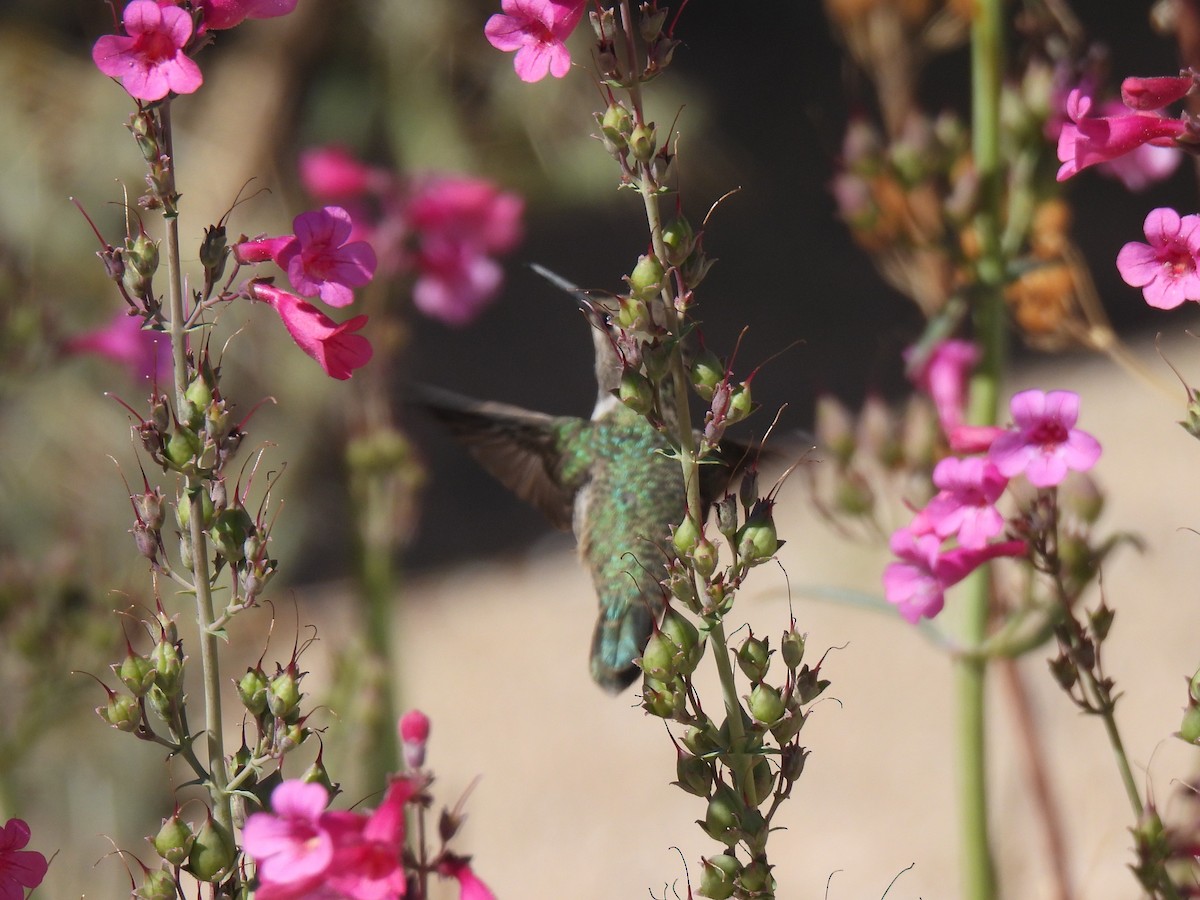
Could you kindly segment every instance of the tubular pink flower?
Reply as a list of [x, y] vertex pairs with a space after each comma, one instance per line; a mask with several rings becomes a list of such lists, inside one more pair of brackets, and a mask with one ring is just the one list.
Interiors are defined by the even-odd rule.
[[231, 28], [239, 24], [246, 18], [261, 19], [281, 16], [292, 13], [298, 0], [199, 0], [199, 5], [204, 11], [203, 27], [207, 30], [221, 30]]
[[48, 862], [42, 853], [23, 849], [29, 842], [31, 831], [25, 820], [13, 818], [8, 820], [0, 830], [0, 897], [4, 900], [23, 900], [27, 890], [37, 887], [42, 881], [48, 869]]
[[68, 355], [79, 355], [90, 354], [98, 356], [125, 367], [134, 379], [154, 377], [158, 372], [167, 373], [170, 368], [170, 343], [162, 332], [142, 329], [142, 319], [135, 316], [130, 316], [121, 311], [106, 326], [71, 337], [62, 344], [62, 351]]
[[[949, 434], [962, 423], [965, 409], [967, 380], [979, 357], [979, 350], [973, 342], [962, 340], [945, 340], [934, 347], [922, 365], [915, 371], [910, 371], [909, 377], [917, 386], [928, 394], [934, 402], [943, 432]], [[912, 357], [912, 348], [904, 353], [907, 362]]]
[[430, 731], [430, 720], [424, 713], [418, 710], [410, 710], [401, 717], [398, 724], [398, 731], [402, 744], [402, 750], [406, 765], [411, 770], [419, 769], [424, 763], [426, 746]]
[[244, 265], [272, 261], [278, 263], [279, 256], [287, 246], [295, 241], [295, 235], [282, 235], [284, 236], [258, 238], [238, 243], [232, 248], [235, 259], [238, 263]]
[[1169, 119], [1153, 114], [1133, 112], [1127, 115], [1107, 117], [1088, 117], [1093, 101], [1078, 89], [1070, 91], [1067, 102], [1067, 111], [1071, 121], [1063, 125], [1059, 135], [1057, 154], [1062, 164], [1057, 174], [1057, 181], [1063, 181], [1089, 166], [1112, 160], [1148, 143], [1160, 146], [1170, 146], [1187, 131], [1187, 124], [1179, 119]]
[[416, 785], [408, 779], [398, 778], [392, 780], [381, 806], [361, 823], [361, 829], [356, 835], [346, 838], [339, 850], [338, 863], [324, 883], [335, 895], [350, 900], [394, 900], [405, 896], [406, 880], [402, 864], [405, 835], [404, 806], [416, 792]]
[[917, 515], [911, 527], [914, 532], [936, 534], [941, 540], [955, 535], [963, 548], [980, 549], [1004, 530], [1004, 519], [994, 505], [1006, 488], [1008, 481], [986, 458], [974, 457], [963, 459], [948, 457], [939, 462], [933, 473], [933, 481], [940, 491]]
[[161, 100], [169, 93], [188, 94], [197, 90], [204, 80], [198, 65], [183, 53], [183, 48], [192, 37], [193, 25], [190, 15], [183, 9], [173, 6], [160, 7], [154, 0], [132, 0], [124, 10], [122, 22], [127, 35], [106, 35], [98, 39], [93, 48], [93, 60], [102, 73], [120, 80], [127, 92], [136, 99], [147, 101]]
[[328, 206], [320, 210], [300, 214], [292, 221], [296, 239], [283, 245], [276, 258], [277, 265], [286, 270], [293, 288], [302, 296], [319, 296], [322, 301], [333, 307], [343, 307], [354, 301], [352, 288], [367, 284], [373, 276], [378, 262], [372, 247], [364, 241], [350, 241], [353, 225], [349, 214], [342, 207]]
[[1073, 392], [1028, 390], [1015, 394], [1010, 403], [1010, 410], [1015, 426], [1000, 436], [992, 443], [988, 457], [1001, 473], [1010, 478], [1023, 473], [1033, 485], [1040, 488], [1059, 485], [1069, 470], [1085, 471], [1091, 468], [1100, 456], [1101, 446], [1095, 438], [1086, 432], [1074, 428], [1079, 413], [1079, 396]]
[[440, 875], [456, 878], [459, 882], [460, 892], [460, 900], [495, 900], [495, 896], [491, 891], [473, 872], [466, 861], [455, 859], [443, 861], [438, 870]]
[[919, 535], [903, 527], [892, 534], [890, 547], [899, 560], [888, 565], [883, 574], [885, 596], [908, 622], [915, 624], [921, 617], [932, 618], [943, 609], [945, 590], [959, 582], [980, 565], [997, 557], [1023, 555], [1027, 548], [1023, 541], [1012, 541], [995, 544], [976, 549], [961, 547], [940, 554], [941, 540], [934, 534]]
[[500, 264], [463, 244], [439, 239], [426, 239], [417, 255], [416, 263], [420, 273], [413, 287], [413, 301], [416, 308], [426, 315], [450, 325], [460, 326], [469, 323], [482, 311], [499, 289], [503, 275]]
[[1129, 242], [1122, 247], [1117, 256], [1116, 265], [1124, 281], [1131, 286], [1141, 288], [1147, 304], [1160, 309], [1173, 309], [1187, 300], [1200, 300], [1200, 215], [1181, 216], [1171, 208], [1158, 208], [1151, 211], [1145, 219], [1144, 230], [1149, 243]]
[[564, 77], [570, 69], [571, 58], [564, 42], [580, 21], [587, 0], [502, 0], [503, 13], [491, 16], [485, 26], [485, 36], [492, 45], [503, 52], [516, 51], [514, 66], [519, 77], [525, 82], [537, 82], [549, 73], [558, 78]]
[[339, 324], [330, 319], [311, 304], [290, 293], [263, 282], [252, 282], [246, 290], [251, 298], [271, 305], [280, 316], [293, 339], [302, 350], [315, 360], [331, 377], [341, 380], [350, 378], [354, 370], [363, 366], [370, 360], [373, 352], [370, 344], [363, 336], [353, 333], [362, 329], [367, 320], [367, 316], [360, 315]]
[[316, 199], [335, 200], [359, 197], [374, 187], [378, 189], [380, 180], [388, 181], [386, 173], [380, 173], [356, 159], [343, 147], [336, 145], [323, 146], [301, 152], [298, 162], [299, 174], [306, 191]]
[[1188, 72], [1179, 76], [1143, 77], [1128, 77], [1123, 80], [1121, 87], [1122, 102], [1130, 109], [1137, 111], [1150, 111], [1159, 110], [1185, 97], [1191, 90], [1195, 84], [1192, 74]]
[[324, 884], [335, 856], [334, 835], [323, 820], [329, 797], [326, 789], [320, 785], [294, 780], [281, 782], [271, 795], [272, 813], [261, 812], [252, 814], [247, 820], [243, 835], [243, 850], [256, 864], [260, 886], [255, 895], [258, 900], [288, 900], [303, 897]]
[[982, 453], [988, 451], [995, 439], [1004, 433], [1004, 429], [994, 426], [984, 426], [958, 425], [947, 434], [948, 443], [951, 450], [960, 454]]

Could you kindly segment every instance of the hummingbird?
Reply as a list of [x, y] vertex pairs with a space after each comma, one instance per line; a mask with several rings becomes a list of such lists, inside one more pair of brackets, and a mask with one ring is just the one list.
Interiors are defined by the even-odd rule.
[[[412, 386], [413, 399], [438, 419], [485, 469], [521, 499], [539, 509], [556, 528], [574, 532], [580, 559], [591, 575], [600, 611], [591, 642], [590, 675], [605, 690], [617, 695], [640, 675], [639, 659], [665, 606], [666, 591], [660, 584], [674, 555], [667, 526], [680, 524], [685, 515], [685, 492], [681, 466], [669, 453], [669, 441], [641, 415], [616, 397], [625, 365], [609, 309], [582, 290], [537, 265], [537, 272], [573, 295], [591, 326], [597, 394], [590, 418], [552, 415], [498, 402], [476, 400], [434, 386]], [[749, 454], [733, 442], [723, 442], [718, 463], [701, 465], [702, 522], [710, 505], [743, 467]]]

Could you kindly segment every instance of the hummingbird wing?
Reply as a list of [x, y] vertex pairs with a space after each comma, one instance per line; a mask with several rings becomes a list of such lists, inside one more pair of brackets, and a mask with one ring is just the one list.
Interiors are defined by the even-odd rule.
[[541, 511], [556, 528], [571, 530], [575, 495], [580, 485], [580, 478], [570, 476], [562, 467], [561, 443], [565, 432], [582, 428], [587, 423], [568, 417], [558, 417], [503, 403], [476, 400], [447, 390], [426, 385], [409, 385], [409, 399], [423, 407], [447, 427], [450, 432], [489, 473], [520, 498]]

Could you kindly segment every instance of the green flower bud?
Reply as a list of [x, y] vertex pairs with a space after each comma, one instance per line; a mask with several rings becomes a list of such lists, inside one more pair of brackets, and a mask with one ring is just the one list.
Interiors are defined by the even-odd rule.
[[769, 669], [771, 650], [770, 652], [768, 639], [759, 640], [751, 634], [742, 644], [737, 653], [737, 660], [742, 671], [752, 682], [757, 683], [762, 681], [766, 676]]
[[764, 683], [759, 683], [754, 687], [748, 700], [748, 707], [751, 714], [755, 719], [765, 725], [769, 725], [779, 720], [785, 712], [785, 706], [779, 691], [775, 688]]
[[151, 163], [157, 163], [161, 155], [161, 151], [152, 114], [148, 112], [144, 112], [134, 115], [128, 126], [145, 161]]
[[267, 709], [267, 698], [268, 682], [264, 672], [259, 667], [248, 668], [248, 670], [237, 683], [237, 691], [240, 699], [247, 711], [257, 718]]
[[721, 534], [731, 541], [735, 540], [737, 532], [737, 501], [732, 495], [726, 495], [725, 497], [714, 502], [718, 527]]
[[[773, 892], [775, 885], [775, 881], [771, 874], [772, 867], [763, 860], [756, 860], [744, 868], [737, 881], [738, 887], [747, 892], [751, 896], [760, 896], [767, 892]], [[773, 893], [766, 893], [765, 896], [773, 896]]]
[[784, 715], [770, 726], [770, 731], [777, 742], [781, 745], [788, 743], [800, 732], [807, 718], [797, 709], [788, 709]]
[[667, 607], [658, 631], [669, 640], [676, 649], [679, 657], [676, 667], [679, 674], [687, 675], [693, 671], [703, 655], [703, 646], [698, 630], [688, 619], [672, 608]]
[[652, 253], [640, 257], [628, 279], [633, 297], [646, 301], [651, 299], [661, 291], [665, 271], [661, 262]]
[[727, 785], [721, 784], [707, 806], [704, 824], [704, 829], [709, 836], [729, 847], [735, 846], [741, 836], [741, 821], [745, 809], [745, 805], [735, 791]]
[[118, 730], [131, 733], [137, 730], [141, 722], [141, 712], [138, 702], [135, 698], [128, 695], [113, 692], [109, 696], [107, 705], [96, 708], [96, 713], [110, 725]]
[[727, 900], [733, 893], [737, 877], [741, 871], [741, 865], [735, 857], [725, 854], [721, 854], [702, 860], [703, 869], [699, 889], [700, 896], [718, 900]]
[[785, 664], [789, 670], [794, 671], [801, 665], [804, 656], [806, 636], [795, 632], [794, 624], [789, 630], [783, 634], [780, 651]]
[[618, 390], [618, 399], [629, 408], [641, 415], [645, 415], [652, 411], [654, 404], [654, 390], [648, 379], [638, 371], [628, 369], [623, 372]]
[[190, 849], [186, 869], [200, 881], [214, 883], [220, 880], [236, 860], [236, 850], [232, 839], [227, 830], [213, 819], [210, 815], [198, 832]]
[[765, 800], [770, 797], [775, 783], [775, 776], [766, 758], [761, 758], [754, 766], [751, 773], [754, 784], [755, 794], [760, 805]]
[[1200, 706], [1190, 704], [1185, 711], [1183, 717], [1178, 735], [1181, 739], [1191, 744], [1200, 743]]
[[684, 708], [684, 696], [681, 683], [677, 678], [667, 682], [646, 675], [643, 686], [642, 707], [650, 714], [659, 718], [672, 719]]
[[[191, 504], [189, 495], [185, 494], [177, 498], [175, 509], [176, 513], [176, 519], [181, 531], [185, 534], [190, 533], [190, 526]], [[196, 492], [201, 499], [201, 508], [203, 519], [203, 525], [206, 529], [212, 524], [214, 513], [214, 507], [212, 499], [208, 492], [201, 489]]]
[[178, 646], [161, 638], [149, 654], [149, 661], [155, 670], [154, 683], [168, 698], [177, 696], [182, 688], [184, 658]]
[[669, 637], [656, 630], [649, 639], [638, 664], [646, 675], [660, 681], [669, 681], [677, 672], [677, 665], [680, 654], [678, 649]]
[[134, 495], [134, 502], [138, 517], [147, 528], [153, 531], [160, 530], [165, 520], [165, 513], [164, 494], [156, 487], [154, 490]]
[[736, 545], [740, 556], [752, 565], [767, 561], [772, 558], [780, 546], [772, 515], [773, 500], [760, 498], [755, 504], [746, 522], [738, 532], [736, 538]]
[[746, 418], [753, 410], [753, 405], [750, 386], [748, 382], [744, 382], [739, 385], [733, 386], [731, 390], [728, 411], [726, 417], [726, 424], [733, 424]]
[[155, 681], [155, 672], [153, 663], [145, 657], [139, 655], [130, 650], [121, 663], [111, 666], [114, 672], [122, 682], [135, 697], [142, 697]]
[[145, 696], [146, 703], [159, 719], [168, 723], [172, 722], [173, 716], [171, 700], [157, 684], [152, 686]]
[[705, 756], [718, 750], [717, 733], [710, 721], [702, 725], [693, 725], [688, 727], [683, 736], [682, 742], [687, 749], [697, 756]]
[[331, 797], [338, 793], [338, 785], [333, 783], [330, 776], [323, 763], [322, 756], [319, 752], [317, 758], [300, 777], [302, 782], [319, 784], [326, 789]]
[[177, 900], [179, 895], [174, 875], [168, 869], [159, 869], [145, 872], [142, 883], [133, 894], [134, 900]]
[[631, 151], [636, 160], [645, 163], [652, 159], [656, 151], [656, 127], [654, 122], [636, 125], [633, 129], [628, 140]]
[[159, 265], [159, 252], [157, 243], [144, 234], [140, 234], [130, 242], [127, 243], [125, 257], [130, 266], [147, 279], [154, 275]]
[[193, 417], [188, 423], [194, 427], [199, 427], [203, 414], [213, 399], [212, 389], [202, 374], [197, 374], [188, 386], [185, 392], [185, 397], [195, 410]]
[[707, 580], [715, 571], [718, 561], [718, 551], [715, 544], [702, 535], [692, 552], [691, 557], [695, 570], [700, 577]]
[[217, 516], [211, 532], [217, 550], [231, 563], [241, 562], [244, 558], [243, 554], [246, 541], [255, 526], [252, 518], [242, 505], [238, 504], [226, 509]]
[[280, 752], [286, 753], [300, 746], [308, 736], [310, 732], [297, 722], [289, 723], [278, 735], [277, 748]]
[[180, 819], [177, 812], [170, 817], [164, 820], [162, 826], [159, 831], [151, 840], [156, 851], [165, 861], [174, 866], [180, 866], [187, 860], [195, 838], [188, 824]]
[[621, 296], [618, 301], [618, 308], [614, 318], [615, 325], [628, 332], [642, 334], [649, 334], [653, 329], [653, 322], [645, 299], [634, 297]]
[[690, 555], [696, 547], [701, 535], [697, 521], [693, 516], [687, 515], [679, 525], [674, 528], [672, 536], [672, 543], [678, 554], [682, 557]]
[[277, 674], [270, 679], [266, 695], [267, 705], [273, 715], [281, 719], [287, 720], [297, 712], [302, 695], [299, 689], [299, 677], [294, 666], [290, 665], [287, 669], [280, 670]]
[[194, 461], [201, 451], [201, 443], [196, 433], [188, 428], [177, 426], [172, 433], [164, 449], [164, 457], [175, 466], [181, 468]]
[[689, 374], [692, 385], [698, 395], [706, 401], [711, 401], [715, 390], [725, 377], [725, 370], [721, 361], [713, 352], [703, 348], [691, 362]]
[[691, 579], [685, 570], [678, 566], [678, 563], [673, 563], [666, 584], [667, 588], [673, 596], [694, 612], [698, 609], [698, 597]]
[[680, 750], [677, 756], [677, 785], [684, 790], [694, 795], [707, 798], [713, 781], [713, 766], [708, 762]]
[[670, 265], [679, 266], [685, 261], [692, 251], [695, 239], [693, 229], [686, 218], [680, 216], [666, 226], [663, 230], [662, 238], [667, 250], [667, 260]]
[[632, 118], [629, 110], [619, 103], [614, 102], [607, 107], [600, 121], [600, 126], [603, 134], [617, 149], [623, 149], [627, 147], [627, 140], [633, 129]]

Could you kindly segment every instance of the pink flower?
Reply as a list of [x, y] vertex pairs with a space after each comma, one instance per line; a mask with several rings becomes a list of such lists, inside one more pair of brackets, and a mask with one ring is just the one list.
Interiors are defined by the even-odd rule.
[[940, 491], [918, 514], [910, 527], [916, 533], [932, 533], [943, 539], [955, 535], [961, 546], [973, 549], [983, 548], [990, 539], [1004, 531], [1004, 518], [994, 506], [1009, 482], [987, 458], [975, 457], [964, 459], [948, 457], [939, 462], [933, 473], [933, 481]]
[[159, 373], [167, 373], [170, 369], [170, 343], [166, 335], [159, 331], [145, 330], [139, 317], [126, 315], [122, 310], [106, 326], [71, 337], [62, 344], [62, 351], [68, 355], [94, 354], [125, 367], [135, 379], [152, 377]]
[[294, 219], [295, 240], [284, 247], [277, 258], [277, 264], [286, 270], [292, 285], [301, 296], [317, 296], [331, 307], [343, 307], [354, 301], [352, 288], [367, 284], [373, 276], [377, 263], [373, 249], [364, 241], [350, 241], [352, 223], [349, 214], [342, 207], [328, 206], [321, 210], [303, 213]]
[[298, 0], [199, 0], [199, 5], [204, 11], [203, 27], [208, 30], [221, 30], [231, 28], [242, 22], [245, 18], [260, 19], [282, 16], [292, 12]]
[[571, 58], [564, 42], [580, 21], [586, 4], [585, 0], [501, 0], [504, 13], [491, 16], [485, 26], [485, 35], [492, 45], [502, 51], [516, 51], [514, 66], [519, 77], [525, 82], [536, 82], [545, 77], [548, 72], [558, 78], [564, 77], [570, 69]]
[[441, 863], [438, 870], [440, 875], [456, 878], [459, 882], [460, 890], [460, 900], [495, 900], [495, 896], [491, 891], [472, 871], [466, 861], [450, 857]]
[[42, 881], [48, 869], [47, 861], [42, 853], [22, 849], [27, 845], [31, 835], [31, 830], [26, 822], [17, 818], [11, 818], [0, 829], [0, 900], [23, 900], [27, 889], [36, 888]]
[[381, 174], [386, 182], [386, 173], [381, 173], [356, 160], [344, 147], [332, 145], [324, 147], [310, 149], [301, 153], [298, 162], [300, 178], [309, 194], [318, 199], [335, 200], [358, 197], [379, 183]]
[[1115, 159], [1147, 143], [1163, 146], [1170, 146], [1187, 132], [1187, 124], [1183, 120], [1164, 118], [1158, 115], [1134, 112], [1124, 115], [1105, 117], [1088, 117], [1093, 100], [1076, 88], [1068, 96], [1067, 111], [1071, 121], [1063, 125], [1059, 135], [1058, 157], [1062, 164], [1057, 175], [1057, 181], [1063, 181], [1089, 166]]
[[[933, 399], [944, 434], [949, 434], [962, 423], [964, 415], [967, 381], [979, 357], [979, 350], [973, 342], [961, 340], [946, 340], [938, 343], [915, 371], [910, 370], [909, 378]], [[909, 348], [904, 355], [907, 363], [912, 366], [913, 348]]]
[[361, 828], [357, 833], [345, 838], [339, 850], [337, 865], [330, 872], [324, 883], [338, 896], [354, 900], [394, 900], [405, 896], [406, 880], [401, 861], [405, 838], [404, 806], [416, 792], [416, 785], [407, 779], [397, 778], [392, 780], [381, 806], [365, 820], [359, 817]]
[[417, 263], [420, 273], [413, 287], [413, 301], [416, 308], [426, 315], [449, 325], [464, 325], [470, 322], [483, 310], [499, 289], [503, 276], [500, 264], [476, 251], [468, 245], [431, 237], [423, 243], [417, 257]]
[[1122, 278], [1129, 285], [1142, 288], [1146, 302], [1157, 309], [1173, 309], [1187, 300], [1200, 300], [1200, 273], [1196, 270], [1200, 255], [1200, 216], [1190, 215], [1181, 218], [1174, 209], [1158, 208], [1151, 211], [1145, 219], [1144, 231], [1149, 243], [1129, 242], [1119, 250], [1116, 263]]
[[1068, 470], [1085, 471], [1091, 468], [1100, 456], [1101, 448], [1097, 440], [1088, 433], [1074, 428], [1079, 413], [1079, 396], [1073, 392], [1029, 390], [1013, 395], [1009, 407], [1016, 426], [995, 439], [989, 451], [989, 459], [1002, 474], [1010, 478], [1023, 473], [1033, 485], [1040, 488], [1058, 485], [1066, 476]]
[[911, 529], [902, 528], [893, 533], [890, 543], [891, 549], [900, 560], [887, 565], [883, 575], [885, 596], [908, 622], [915, 624], [921, 617], [932, 618], [943, 609], [945, 590], [959, 582], [981, 564], [997, 557], [1023, 555], [1027, 548], [1023, 541], [1013, 541], [990, 545], [977, 549], [962, 547], [940, 553], [941, 540], [934, 534], [917, 535]]
[[290, 293], [263, 282], [252, 282], [246, 290], [251, 298], [271, 305], [280, 316], [293, 339], [302, 350], [313, 358], [331, 377], [341, 380], [350, 378], [354, 370], [366, 364], [372, 356], [372, 347], [365, 337], [353, 333], [362, 329], [368, 317], [360, 315], [339, 324], [330, 319], [311, 304]]
[[402, 716], [398, 724], [398, 730], [402, 743], [403, 753], [406, 765], [411, 770], [419, 769], [424, 763], [426, 746], [430, 731], [430, 720], [425, 714], [418, 710], [411, 710]]
[[335, 855], [335, 834], [324, 819], [329, 798], [327, 790], [322, 785], [293, 780], [281, 782], [271, 795], [273, 813], [257, 812], [248, 817], [243, 835], [243, 850], [256, 864], [260, 886], [255, 895], [258, 900], [289, 900], [306, 896], [325, 882]]
[[146, 101], [160, 100], [169, 93], [186, 94], [196, 91], [202, 85], [203, 77], [197, 64], [183, 53], [183, 49], [192, 37], [193, 25], [190, 15], [183, 9], [173, 6], [160, 6], [153, 0], [132, 0], [123, 12], [123, 26], [128, 36], [106, 35], [98, 39], [93, 48], [93, 60], [100, 71], [111, 77], [120, 79], [127, 92], [136, 99]]
[[1147, 77], [1128, 77], [1123, 80], [1121, 87], [1121, 98], [1125, 106], [1134, 111], [1151, 111], [1160, 110], [1185, 97], [1196, 84], [1190, 71], [1179, 76]]

